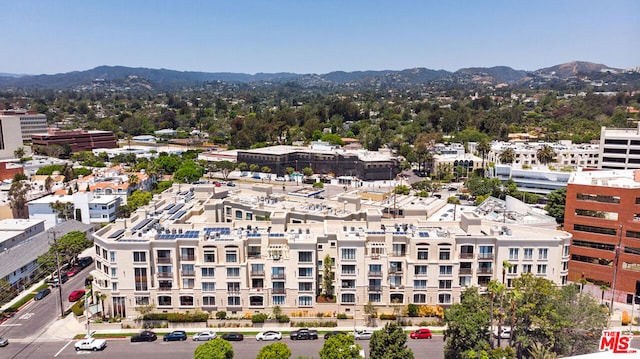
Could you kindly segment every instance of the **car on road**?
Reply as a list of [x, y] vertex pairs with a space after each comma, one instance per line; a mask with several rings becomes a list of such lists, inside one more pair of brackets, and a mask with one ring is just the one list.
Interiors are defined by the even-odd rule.
[[157, 335], [152, 331], [151, 331], [146, 330], [132, 336], [131, 338], [131, 342], [143, 342], [141, 341], [151, 342], [155, 341], [157, 339]]
[[217, 334], [215, 332], [211, 331], [202, 331], [202, 332], [194, 334], [192, 338], [195, 341], [209, 341], [209, 340], [217, 338]]
[[370, 340], [373, 334], [373, 331], [369, 330], [361, 330], [363, 331], [358, 331], [354, 332], [354, 338], [357, 340]]
[[9, 344], [9, 340], [6, 338], [0, 337], [0, 347], [5, 347]]
[[347, 334], [346, 332], [342, 331], [332, 331], [325, 334], [324, 337], [325, 340], [328, 339], [333, 336], [338, 335], [343, 335]]
[[227, 186], [230, 187], [234, 187], [236, 186], [234, 182], [229, 181], [228, 183], [227, 181]]
[[83, 269], [87, 267], [93, 263], [93, 258], [91, 257], [82, 257], [78, 258], [78, 265]]
[[256, 340], [259, 341], [267, 341], [280, 340], [282, 339], [282, 335], [280, 332], [276, 331], [263, 331], [265, 332], [261, 332], [256, 335]]
[[50, 288], [46, 288], [41, 290], [32, 298], [37, 301], [42, 299], [51, 293], [51, 292]]
[[74, 267], [76, 266], [72, 267], [68, 270], [67, 270], [66, 274], [70, 277], [72, 277], [78, 273], [81, 269], [80, 267]]
[[316, 330], [312, 330], [305, 328], [303, 328], [296, 331], [292, 331], [290, 334], [290, 339], [293, 340], [314, 340], [318, 339], [318, 334]]
[[[59, 285], [58, 280], [59, 279], [56, 273], [53, 273], [47, 283], [48, 284], [53, 287], [57, 287]], [[66, 273], [61, 271], [60, 276], [61, 283], [63, 284], [67, 282], [69, 278], [67, 274]]]
[[180, 330], [176, 330], [163, 336], [163, 341], [184, 341], [187, 339], [187, 335], [185, 331]]
[[223, 335], [222, 334], [222, 339], [229, 341], [242, 341], [244, 338], [243, 334], [238, 333], [234, 332], [230, 332]]
[[410, 333], [410, 338], [413, 339], [432, 339], [432, 335], [431, 331], [427, 328], [420, 328]]
[[105, 349], [107, 345], [106, 340], [102, 339], [90, 338], [86, 338], [76, 342], [74, 346], [76, 351], [85, 350], [89, 350], [96, 351]]
[[77, 301], [82, 298], [85, 294], [85, 290], [76, 290], [70, 293], [68, 298], [69, 302], [73, 302]]

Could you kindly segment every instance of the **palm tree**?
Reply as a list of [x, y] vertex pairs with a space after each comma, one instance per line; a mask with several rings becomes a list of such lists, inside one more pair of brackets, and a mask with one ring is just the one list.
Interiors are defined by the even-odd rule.
[[505, 280], [506, 272], [514, 266], [514, 265], [507, 260], [503, 260], [502, 265], [503, 266], [502, 273], [502, 283], [505, 284]]
[[483, 140], [479, 142], [476, 146], [476, 151], [481, 155], [482, 159], [482, 177], [485, 177], [485, 164], [486, 156], [491, 149], [491, 144]]
[[604, 297], [605, 291], [609, 289], [609, 285], [607, 284], [603, 284], [599, 287], [601, 291], [601, 305], [604, 304]]
[[537, 150], [536, 155], [537, 158], [539, 162], [543, 164], [547, 164], [555, 159], [555, 158], [557, 154], [556, 153], [551, 146], [545, 144]]
[[515, 151], [511, 148], [507, 148], [499, 155], [499, 159], [501, 163], [507, 163], [512, 164], [515, 160]]
[[136, 175], [138, 174], [130, 174], [128, 177], [129, 183], [132, 187], [136, 188], [139, 183], [139, 177]]

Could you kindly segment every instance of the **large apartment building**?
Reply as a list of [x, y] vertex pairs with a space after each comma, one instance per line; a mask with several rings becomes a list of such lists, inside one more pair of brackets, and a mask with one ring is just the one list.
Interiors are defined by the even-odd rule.
[[601, 169], [640, 169], [640, 122], [637, 128], [607, 128], [603, 126], [601, 130], [600, 146], [599, 150], [601, 159], [600, 166]]
[[[384, 218], [381, 209], [368, 201], [320, 199], [275, 194], [258, 185], [252, 190], [235, 189], [232, 193], [221, 187], [176, 185], [153, 199], [149, 206], [138, 210], [129, 218], [104, 227], [94, 234], [96, 266], [92, 272], [95, 289], [107, 295], [107, 309], [111, 315], [136, 316], [140, 306], [152, 305], [158, 311], [185, 311], [270, 312], [273, 306], [280, 306], [285, 313], [301, 310], [346, 313], [362, 317], [364, 303], [370, 302], [387, 312], [393, 312], [393, 307], [410, 303], [447, 306], [458, 301], [461, 293], [468, 286], [486, 287], [490, 280], [505, 281], [508, 286], [521, 273], [530, 272], [562, 285], [567, 282], [570, 234], [552, 229], [486, 222], [474, 212], [465, 212], [459, 222], [427, 222], [426, 211], [393, 219]], [[327, 256], [331, 257], [335, 303], [323, 303], [317, 298], [322, 292], [323, 260]], [[503, 275], [503, 261], [509, 261], [513, 266]]]
[[565, 229], [573, 234], [569, 279], [576, 282], [583, 279], [598, 285], [606, 284], [611, 288], [615, 287], [615, 300], [630, 303], [634, 295], [640, 295], [640, 170], [612, 170], [608, 171], [574, 172], [567, 187], [564, 225]]
[[20, 124], [22, 141], [28, 142], [31, 141], [31, 135], [35, 133], [42, 133], [47, 131], [47, 118], [45, 114], [40, 114], [36, 111], [18, 110], [5, 110], [0, 112], [0, 120], [14, 121]]

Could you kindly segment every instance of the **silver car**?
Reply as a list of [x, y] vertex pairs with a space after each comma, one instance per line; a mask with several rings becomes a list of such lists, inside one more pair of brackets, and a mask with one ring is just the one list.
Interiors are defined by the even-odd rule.
[[354, 332], [354, 338], [357, 340], [370, 340], [372, 336], [373, 332], [374, 331], [368, 330], [364, 330], [360, 331]]
[[0, 337], [0, 347], [4, 347], [8, 345], [9, 344], [9, 340], [6, 338]]
[[259, 341], [271, 341], [280, 340], [282, 339], [282, 335], [280, 332], [274, 331], [266, 331], [260, 333], [256, 335], [256, 340]]
[[204, 331], [193, 335], [192, 339], [195, 341], [209, 341], [209, 340], [217, 338], [217, 334], [215, 332], [211, 331]]

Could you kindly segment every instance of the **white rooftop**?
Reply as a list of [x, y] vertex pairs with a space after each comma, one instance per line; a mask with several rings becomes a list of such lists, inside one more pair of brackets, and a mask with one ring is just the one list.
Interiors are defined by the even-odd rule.
[[568, 182], [569, 184], [586, 185], [606, 187], [629, 188], [640, 188], [640, 181], [635, 181], [635, 173], [640, 170], [608, 170], [606, 171], [590, 171], [574, 172]]

